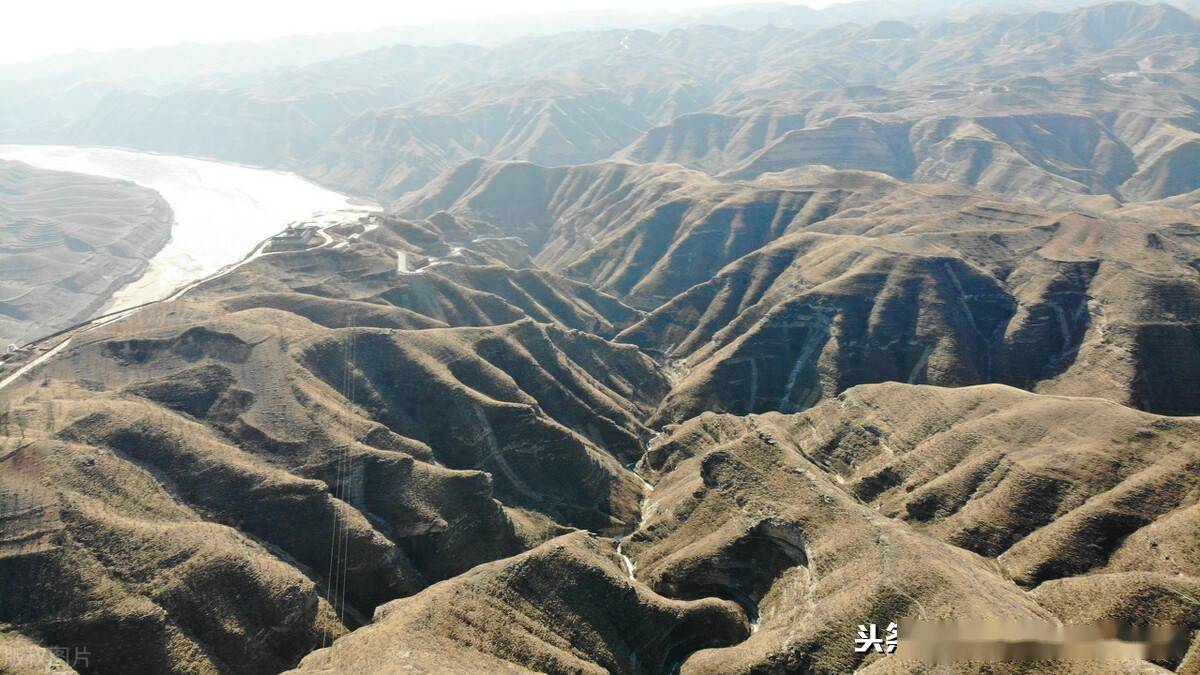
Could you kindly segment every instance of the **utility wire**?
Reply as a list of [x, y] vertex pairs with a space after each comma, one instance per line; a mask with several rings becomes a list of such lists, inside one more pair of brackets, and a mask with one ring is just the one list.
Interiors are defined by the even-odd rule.
[[[351, 450], [351, 445], [354, 441], [353, 428], [353, 403], [355, 396], [356, 381], [353, 370], [356, 356], [356, 334], [352, 331], [347, 335], [348, 350], [347, 367], [346, 423], [348, 438], [344, 455], [343, 502], [349, 506], [351, 497], [351, 480], [353, 468]], [[348, 585], [349, 547], [349, 523], [344, 521], [342, 531], [343, 542], [342, 554], [341, 612], [338, 618], [344, 623]]]
[[[330, 555], [327, 579], [326, 597], [339, 621], [344, 623], [346, 588], [348, 577], [348, 524], [341, 515], [336, 501], [333, 505], [330, 546]], [[352, 437], [351, 405], [353, 396], [353, 377], [351, 371], [353, 359], [353, 335], [348, 331], [343, 340], [343, 376], [340, 390], [345, 402], [344, 412], [348, 436]], [[349, 439], [340, 447], [335, 447], [331, 453], [334, 465], [334, 499], [347, 503], [348, 492], [349, 456]], [[332, 636], [327, 624], [322, 631], [322, 647], [332, 644]]]

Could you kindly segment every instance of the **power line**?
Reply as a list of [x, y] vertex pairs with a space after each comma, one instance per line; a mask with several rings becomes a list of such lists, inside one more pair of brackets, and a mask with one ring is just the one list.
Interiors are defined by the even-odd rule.
[[[353, 428], [353, 405], [356, 381], [353, 370], [356, 354], [356, 335], [352, 330], [347, 334], [348, 354], [346, 367], [347, 377], [346, 413], [347, 441], [344, 456], [345, 469], [343, 483], [343, 495], [342, 500], [345, 504], [350, 505], [351, 495], [352, 464], [351, 445], [354, 441]], [[344, 625], [344, 618], [348, 583], [349, 549], [349, 522], [343, 524], [342, 535], [343, 539], [341, 612], [339, 619]], [[353, 323], [354, 317], [350, 316], [350, 322]]]
[[[353, 429], [353, 405], [356, 384], [353, 370], [355, 358], [356, 336], [352, 330], [347, 330], [343, 339], [343, 376], [340, 389], [343, 399], [346, 442], [332, 452], [334, 476], [334, 499], [349, 506], [351, 497], [350, 482], [353, 470], [351, 444], [354, 440]], [[332, 517], [330, 553], [326, 597], [339, 621], [344, 624], [348, 591], [349, 545], [349, 523], [346, 515], [342, 515], [339, 506], [335, 501]], [[330, 631], [327, 626], [322, 633], [322, 648], [332, 643]], [[353, 329], [354, 316], [348, 318], [348, 329]]]

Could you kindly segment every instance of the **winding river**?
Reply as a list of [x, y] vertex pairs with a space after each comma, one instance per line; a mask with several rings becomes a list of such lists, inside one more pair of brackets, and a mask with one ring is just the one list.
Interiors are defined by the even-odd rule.
[[151, 259], [144, 275], [115, 293], [106, 310], [115, 311], [166, 297], [171, 291], [212, 274], [244, 257], [257, 243], [295, 222], [306, 221], [352, 208], [350, 197], [320, 187], [294, 174], [194, 158], [106, 148], [41, 145], [0, 145], [0, 159], [16, 160], [45, 169], [83, 173], [131, 181], [157, 191], [173, 209], [175, 221], [168, 244]]

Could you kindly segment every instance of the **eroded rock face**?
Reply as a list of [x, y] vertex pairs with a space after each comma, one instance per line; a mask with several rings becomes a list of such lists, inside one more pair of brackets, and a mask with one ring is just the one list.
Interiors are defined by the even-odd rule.
[[460, 92], [431, 106], [430, 101], [364, 114], [351, 121], [307, 163], [306, 172], [323, 182], [344, 187], [355, 194], [372, 194], [388, 201], [421, 186], [462, 161], [477, 156], [526, 160], [549, 166], [585, 163], [605, 158], [628, 144], [652, 124], [636, 106], [611, 89], [543, 83], [488, 87], [486, 95], [477, 90]]
[[[195, 504], [179, 499], [149, 465], [143, 467], [104, 447], [49, 440], [29, 444], [12, 458], [4, 474], [5, 497], [18, 508], [6, 510], [5, 544], [0, 564], [4, 595], [3, 621], [46, 645], [88, 649], [87, 667], [94, 672], [118, 672], [132, 668], [165, 672], [220, 671], [232, 663], [249, 672], [275, 672], [325, 639], [346, 632], [336, 614], [301, 569], [281, 560], [271, 541], [254, 540]], [[60, 477], [53, 489], [29, 480], [44, 471]], [[278, 501], [267, 499], [264, 511], [278, 509]], [[248, 525], [245, 532], [262, 530]]]
[[295, 169], [340, 189], [389, 201], [436, 180], [439, 173], [473, 157], [532, 161], [546, 166], [587, 163], [611, 157], [643, 163], [675, 164], [742, 179], [813, 164], [885, 173], [910, 181], [946, 182], [1058, 204], [1092, 199], [1153, 200], [1194, 193], [1200, 185], [1193, 170], [1197, 151], [1194, 39], [1199, 29], [1195, 17], [1170, 6], [1122, 2], [1035, 14], [987, 13], [964, 20], [880, 21], [881, 10], [896, 18], [925, 9], [834, 8], [799, 18], [795, 7], [765, 9], [756, 21], [771, 31], [691, 24], [667, 32], [608, 30], [530, 37], [492, 48], [394, 46], [296, 67], [177, 81], [166, 87], [140, 84], [127, 67], [113, 67], [91, 93], [72, 92], [55, 77], [16, 96], [0, 129], [9, 136], [142, 148]]

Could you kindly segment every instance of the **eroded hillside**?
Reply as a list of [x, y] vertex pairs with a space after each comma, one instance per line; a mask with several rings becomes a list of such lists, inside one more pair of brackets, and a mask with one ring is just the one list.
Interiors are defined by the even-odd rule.
[[93, 176], [39, 169], [19, 162], [0, 161], [0, 345], [21, 344], [91, 317], [108, 302], [113, 292], [141, 276], [150, 260], [169, 240], [173, 217], [171, 208], [157, 193], [131, 183]]
[[593, 31], [522, 39], [497, 47], [391, 47], [303, 65], [172, 84], [149, 92], [117, 87], [63, 129], [79, 139], [290, 167], [328, 184], [388, 202], [382, 211], [316, 227], [303, 245], [281, 243], [169, 299], [75, 328], [18, 354], [0, 376], [0, 653], [43, 660], [61, 645], [90, 647], [82, 672], [921, 673], [929, 664], [852, 649], [859, 624], [967, 619], [1008, 623], [1178, 625], [1181, 637], [1148, 660], [948, 664], [950, 673], [1200, 673], [1200, 173], [1198, 169], [1200, 24], [1173, 6], [1113, 3], [1064, 12], [1010, 13], [930, 22]]
[[[552, 180], [542, 227], [488, 221], [489, 188], [470, 189], [474, 203], [434, 194], [413, 203], [447, 203], [428, 219], [381, 214], [332, 228], [333, 244], [260, 258], [173, 301], [75, 332], [61, 354], [5, 389], [3, 487], [15, 507], [5, 512], [5, 598], [4, 621], [40, 644], [120, 643], [91, 659], [95, 673], [128, 669], [275, 672], [343, 635], [351, 636], [305, 659], [302, 669], [387, 669], [395, 658], [434, 671], [446, 657], [487, 669], [656, 673], [682, 663], [687, 672], [808, 667], [833, 672], [859, 665], [836, 626], [887, 615], [1063, 620], [1079, 614], [1063, 584], [1102, 584], [1120, 618], [1183, 621], [1198, 559], [1193, 545], [1200, 430], [1191, 418], [1165, 418], [1129, 409], [1146, 374], [1115, 380], [1109, 364], [1149, 350], [1139, 331], [1196, 330], [1182, 296], [1152, 292], [1154, 279], [1196, 285], [1179, 267], [1195, 249], [1188, 229], [1127, 219], [1097, 220], [940, 187], [931, 192], [872, 175], [821, 172], [768, 183], [727, 182], [687, 200], [694, 174], [671, 169], [631, 190], [597, 191], [577, 175]], [[750, 228], [751, 251], [660, 305], [628, 291], [614, 296], [559, 244], [575, 214], [647, 210], [621, 201], [627, 195], [679, 205], [675, 233], [723, 208], [730, 238]], [[661, 209], [650, 218], [594, 219], [616, 232], [595, 231], [616, 250], [664, 221]], [[667, 270], [690, 259], [670, 246], [645, 268]], [[75, 589], [34, 597], [19, 592], [65, 579]], [[620, 176], [633, 166], [582, 166], [585, 176]], [[1111, 401], [1033, 394], [983, 381], [1051, 393], [1105, 394]], [[771, 199], [801, 206], [763, 223]], [[546, 172], [536, 166], [498, 165], [489, 174]], [[565, 252], [539, 269], [532, 262], [555, 249]], [[942, 385], [862, 384], [891, 380]]]

